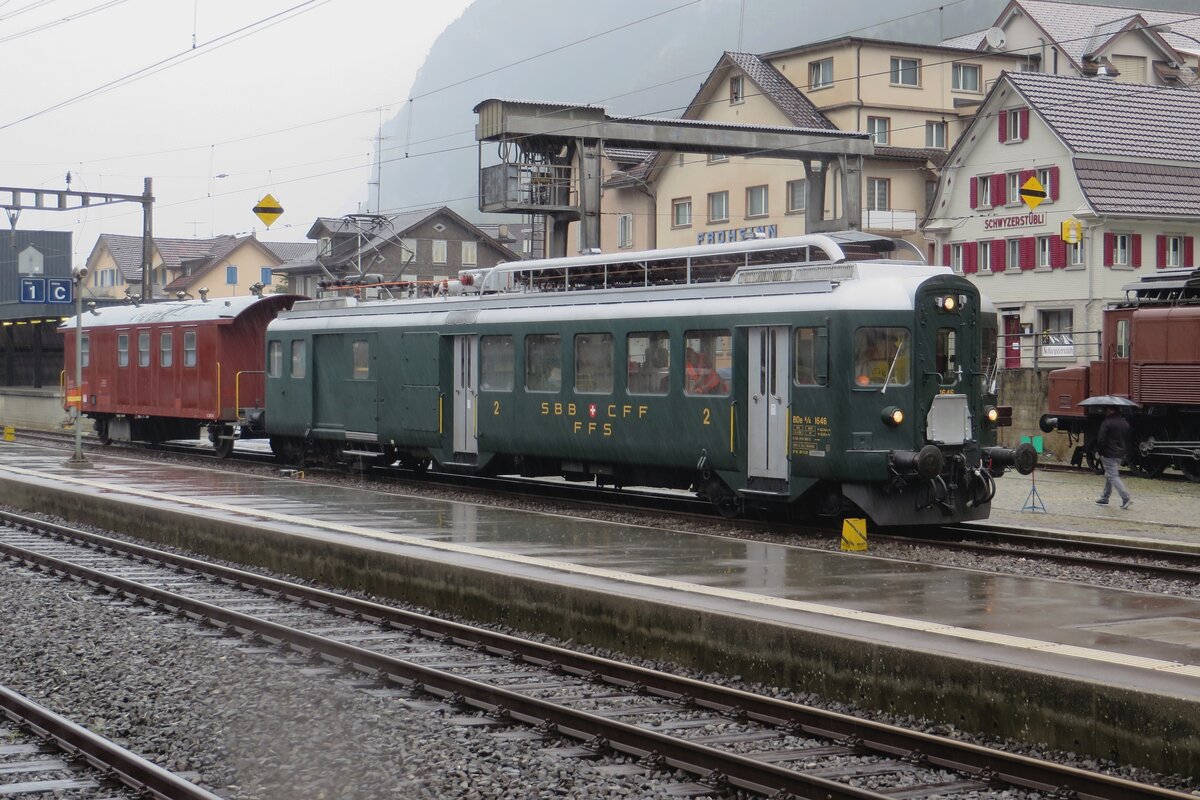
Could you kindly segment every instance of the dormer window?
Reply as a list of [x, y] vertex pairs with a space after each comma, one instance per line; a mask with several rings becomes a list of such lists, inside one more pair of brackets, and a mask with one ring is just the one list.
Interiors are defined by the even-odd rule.
[[332, 245], [331, 237], [321, 237], [319, 240], [317, 257], [323, 257], [331, 255]]
[[745, 100], [744, 87], [744, 76], [735, 76], [729, 79], [729, 101], [731, 105], [741, 104]]

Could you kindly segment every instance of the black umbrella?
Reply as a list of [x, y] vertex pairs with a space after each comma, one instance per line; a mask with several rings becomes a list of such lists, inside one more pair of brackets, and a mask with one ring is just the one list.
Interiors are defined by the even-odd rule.
[[1129, 408], [1135, 408], [1139, 407], [1137, 403], [1127, 398], [1113, 395], [1105, 395], [1101, 396], [1091, 397], [1080, 402], [1078, 406], [1085, 407], [1106, 407]]

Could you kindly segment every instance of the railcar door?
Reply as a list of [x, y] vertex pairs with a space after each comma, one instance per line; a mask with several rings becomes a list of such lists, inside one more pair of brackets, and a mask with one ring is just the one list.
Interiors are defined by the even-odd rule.
[[789, 331], [786, 326], [752, 327], [748, 329], [747, 389], [748, 443], [748, 476], [786, 481], [788, 476], [788, 409], [786, 400], [790, 378]]
[[477, 423], [478, 375], [478, 337], [473, 335], [454, 336], [454, 356], [453, 441], [455, 454], [478, 455]]
[[1021, 367], [1021, 327], [1020, 316], [1016, 314], [1007, 314], [1003, 316], [1005, 364], [1005, 369], [1016, 369]]

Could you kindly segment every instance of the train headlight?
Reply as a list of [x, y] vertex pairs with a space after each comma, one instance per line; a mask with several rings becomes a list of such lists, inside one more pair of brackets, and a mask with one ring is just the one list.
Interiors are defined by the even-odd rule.
[[984, 412], [984, 416], [987, 422], [993, 425], [997, 423], [1000, 417], [999, 410], [994, 406], [987, 406]]
[[951, 295], [941, 298], [941, 308], [946, 311], [954, 311], [957, 306], [957, 301], [955, 297]]
[[966, 306], [967, 299], [967, 295], [946, 295], [935, 297], [935, 305], [940, 311], [951, 312], [957, 311]]
[[883, 410], [882, 418], [885, 424], [895, 427], [903, 423], [905, 416], [903, 410], [894, 406], [889, 406]]

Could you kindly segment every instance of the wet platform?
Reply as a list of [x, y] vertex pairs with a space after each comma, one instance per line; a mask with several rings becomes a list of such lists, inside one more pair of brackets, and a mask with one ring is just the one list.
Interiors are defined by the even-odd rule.
[[[0, 443], [0, 490], [5, 502], [315, 579], [357, 588], [476, 618], [803, 690], [868, 706], [924, 715], [965, 729], [1016, 737], [1189, 775], [1200, 771], [1200, 601], [844, 554], [538, 514], [197, 468], [171, 466], [98, 455], [93, 470], [68, 469], [62, 452]], [[1104, 480], [1096, 475], [1037, 474], [1038, 491], [1047, 513], [1023, 511], [1030, 487], [1029, 478], [1002, 479], [996, 505], [996, 521], [1078, 530], [1081, 535], [1162, 538], [1200, 548], [1200, 495], [1193, 484], [1133, 481], [1135, 506], [1126, 512], [1092, 503]]]

